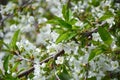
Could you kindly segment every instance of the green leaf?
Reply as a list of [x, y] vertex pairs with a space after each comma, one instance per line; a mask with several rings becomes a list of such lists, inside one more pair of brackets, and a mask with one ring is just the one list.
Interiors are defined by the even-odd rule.
[[9, 55], [5, 56], [4, 55], [4, 59], [3, 66], [6, 73], [8, 70], [9, 57]]
[[68, 15], [66, 20], [69, 21], [72, 19], [72, 15], [73, 15], [71, 10], [69, 9], [68, 8], [67, 15]]
[[92, 0], [91, 6], [92, 5], [96, 7], [100, 4], [99, 2], [101, 1], [98, 0]]
[[113, 15], [104, 15], [98, 20], [102, 21], [107, 19], [111, 17], [113, 17]]
[[95, 48], [97, 49], [93, 49], [90, 54], [88, 60], [89, 61], [90, 61], [96, 56], [102, 53], [102, 50], [99, 48]]
[[69, 80], [71, 77], [65, 65], [62, 67], [62, 73], [61, 71], [58, 75], [60, 79], [61, 80]]
[[92, 78], [88, 78], [87, 80], [96, 80], [96, 77], [90, 77]]
[[3, 75], [3, 73], [1, 69], [0, 70], [0, 75]]
[[0, 68], [0, 80], [3, 80], [3, 75], [4, 77], [3, 72]]
[[66, 21], [68, 22], [69, 21], [72, 19], [72, 15], [73, 15], [72, 11], [68, 8], [67, 9], [67, 5], [63, 5], [62, 9], [62, 13], [65, 20]]
[[113, 15], [110, 11], [107, 12], [98, 20], [102, 21], [107, 19], [114, 16]]
[[100, 45], [99, 46], [102, 51], [110, 51], [110, 47], [106, 44], [102, 44]]
[[69, 34], [70, 33], [66, 33], [62, 34], [57, 38], [56, 43], [58, 44], [60, 42], [64, 41], [68, 38]]
[[74, 18], [72, 19], [68, 22], [72, 25], [73, 25], [78, 21]]
[[16, 62], [12, 68], [11, 70], [13, 71], [11, 72], [15, 72], [17, 68], [20, 63], [21, 62]]
[[71, 39], [77, 35], [77, 33], [75, 32], [71, 32], [67, 35], [69, 35], [67, 39], [66, 40], [66, 41]]
[[72, 27], [72, 25], [71, 25], [62, 19], [58, 17], [56, 17], [52, 20], [47, 21], [47, 23], [58, 25], [61, 27], [71, 29]]
[[66, 15], [67, 5], [63, 5], [62, 10], [62, 14], [64, 18], [65, 19], [66, 19]]
[[72, 28], [72, 25], [71, 25], [62, 19], [58, 17], [55, 17], [55, 19], [61, 27], [67, 28], [71, 29], [69, 28]]
[[14, 77], [10, 74], [6, 74], [4, 78], [4, 80], [21, 80], [16, 77]]
[[83, 48], [87, 45], [85, 44], [88, 44], [88, 40], [83, 34], [80, 38], [81, 43], [81, 47]]
[[108, 31], [104, 28], [103, 27], [99, 27], [98, 29], [98, 33], [99, 33], [101, 38], [104, 42], [105, 43], [109, 45], [111, 44], [113, 40], [110, 35]]
[[54, 28], [54, 31], [58, 33], [59, 34], [63, 34], [64, 32], [64, 30], [60, 28]]
[[0, 40], [0, 46], [4, 45], [6, 47], [9, 49], [8, 43], [7, 45], [3, 40]]
[[58, 43], [63, 41], [67, 41], [71, 39], [76, 36], [77, 33], [73, 32], [67, 32], [62, 34], [57, 38], [56, 42], [58, 45]]
[[20, 30], [18, 29], [14, 34], [10, 43], [10, 48], [14, 49], [16, 45], [17, 40], [19, 35]]

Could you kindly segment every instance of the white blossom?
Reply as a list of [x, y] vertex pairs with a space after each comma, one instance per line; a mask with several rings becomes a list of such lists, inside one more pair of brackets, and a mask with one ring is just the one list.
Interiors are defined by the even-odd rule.
[[46, 22], [48, 20], [45, 18], [41, 18], [39, 19], [38, 20], [39, 25], [40, 24]]
[[114, 70], [118, 68], [119, 66], [119, 65], [118, 61], [111, 61], [111, 70]]
[[2, 38], [4, 36], [3, 32], [0, 31], [0, 37]]
[[34, 68], [35, 68], [34, 71], [34, 78], [32, 79], [36, 80], [39, 80], [40, 78], [40, 65], [38, 61], [35, 61]]
[[57, 58], [56, 62], [55, 60], [56, 64], [63, 64], [64, 60], [64, 57], [57, 57]]
[[17, 30], [18, 29], [17, 25], [14, 24], [10, 26], [10, 30], [13, 31]]
[[100, 37], [99, 33], [92, 33], [92, 36], [93, 40], [98, 41], [102, 41]]
[[43, 68], [47, 67], [46, 66], [46, 63], [42, 63], [41, 66]]
[[115, 26], [115, 22], [113, 17], [106, 19], [106, 21], [109, 25], [110, 29], [114, 24]]
[[[110, 52], [105, 49], [105, 53], [103, 49], [100, 45], [104, 45], [104, 44], [98, 32], [94, 33], [92, 33], [92, 40], [87, 40], [86, 43], [90, 41], [91, 45], [87, 45], [81, 47], [82, 44], [81, 39], [81, 33], [85, 31], [89, 31], [96, 28], [106, 25], [110, 26], [105, 28], [110, 28], [110, 32], [113, 26], [118, 23], [118, 13], [120, 8], [120, 4], [116, 3], [112, 4], [113, 0], [101, 0], [103, 1], [95, 0], [101, 3], [97, 6], [94, 6], [94, 0], [85, 0], [79, 1], [76, 0], [77, 3], [70, 1], [70, 8], [73, 14], [74, 14], [71, 18], [76, 19], [76, 23], [72, 25], [72, 29], [66, 29], [68, 28], [63, 29], [63, 33], [68, 31], [76, 31], [79, 35], [75, 36], [75, 39], [78, 40], [78, 43], [74, 41], [74, 39], [64, 42], [66, 43], [61, 42], [57, 44], [56, 43], [57, 38], [62, 34], [57, 33], [56, 28], [63, 28], [64, 26], [57, 25], [53, 23], [53, 25], [47, 23], [47, 21], [53, 19], [53, 15], [59, 17], [64, 20], [65, 20], [65, 23], [71, 24], [72, 20], [68, 21], [66, 21], [63, 17], [62, 10], [62, 6], [68, 2], [70, 0], [35, 0], [34, 2], [26, 4], [26, 0], [19, 0], [14, 3], [14, 1], [7, 2], [9, 3], [5, 5], [0, 4], [0, 16], [1, 20], [0, 21], [2, 25], [2, 20], [4, 21], [2, 26], [0, 29], [0, 39], [1, 37], [0, 45], [0, 70], [1, 68], [3, 74], [5, 73], [3, 65], [4, 65], [4, 55], [9, 52], [3, 51], [5, 52], [1, 52], [3, 50], [9, 50], [10, 51], [15, 49], [5, 47], [6, 46], [2, 44], [2, 40], [9, 46], [15, 31], [19, 29], [21, 33], [16, 43], [17, 49], [16, 47], [14, 52], [18, 51], [21, 53], [17, 55], [15, 55], [10, 59], [8, 65], [9, 63], [7, 74], [8, 72], [11, 76], [16, 77], [17, 76], [16, 72], [11, 72], [11, 71], [10, 67], [15, 65], [18, 60], [22, 64], [18, 64], [18, 68], [17, 66], [18, 71], [30, 68], [31, 64], [34, 67], [33, 76], [29, 75], [26, 80], [48, 80], [52, 77], [57, 77], [55, 78], [60, 79], [58, 75], [59, 73], [64, 72], [63, 65], [66, 69], [72, 78], [69, 80], [83, 80], [84, 77], [85, 79], [86, 73], [86, 69], [88, 73], [87, 76], [89, 78], [95, 77], [97, 79], [95, 80], [100, 80], [104, 78], [104, 77], [109, 74], [106, 73], [112, 72], [112, 73], [120, 71], [119, 67], [119, 63], [117, 59], [111, 56], [111, 54], [115, 49], [119, 48], [118, 44], [115, 43], [119, 40], [114, 36], [120, 36], [120, 32], [116, 30], [116, 33], [112, 33], [113, 42], [112, 43], [109, 47], [112, 52]], [[49, 61], [44, 63], [40, 64], [41, 61], [45, 61], [42, 59], [46, 59], [55, 55], [61, 51], [64, 50], [64, 54], [57, 57], [55, 61], [55, 65], [49, 65]], [[103, 53], [98, 54], [94, 56], [94, 58], [90, 61], [88, 61], [91, 51], [95, 49], [95, 51], [98, 46], [102, 50], [103, 50]], [[104, 20], [101, 20], [102, 17], [106, 16], [107, 11], [111, 13], [113, 16]], [[116, 76], [112, 75], [116, 78], [110, 79], [113, 80], [117, 80]], [[45, 70], [48, 68], [52, 70], [49, 71]], [[76, 26], [78, 27], [74, 30], [75, 25]], [[27, 2], [31, 2], [33, 0], [31, 0]], [[12, 13], [12, 16], [8, 16], [11, 15]], [[68, 64], [63, 64], [66, 63]]]
[[13, 77], [16, 77], [17, 75], [14, 71], [12, 74]]
[[2, 52], [0, 52], [1, 56], [0, 54], [0, 70], [4, 73], [5, 72], [4, 69], [3, 64], [3, 60], [2, 60], [5, 54]]
[[29, 16], [28, 21], [30, 23], [34, 23], [34, 21], [35, 21], [33, 16]]

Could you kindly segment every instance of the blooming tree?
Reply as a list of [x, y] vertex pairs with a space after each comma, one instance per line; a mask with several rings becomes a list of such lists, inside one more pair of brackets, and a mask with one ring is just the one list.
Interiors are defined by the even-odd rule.
[[0, 0], [0, 80], [120, 80], [120, 51], [120, 1], [118, 0]]

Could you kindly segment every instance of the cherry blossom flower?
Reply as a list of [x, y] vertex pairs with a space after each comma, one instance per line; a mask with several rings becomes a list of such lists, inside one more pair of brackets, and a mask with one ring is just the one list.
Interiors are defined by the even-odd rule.
[[56, 64], [63, 64], [64, 60], [64, 57], [57, 57], [57, 58], [56, 62], [55, 60]]

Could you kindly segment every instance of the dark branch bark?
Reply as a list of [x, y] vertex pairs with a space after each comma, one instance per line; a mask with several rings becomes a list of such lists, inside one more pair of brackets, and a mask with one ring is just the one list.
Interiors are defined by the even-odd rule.
[[88, 32], [86, 32], [83, 33], [81, 34], [87, 37], [91, 36], [93, 32], [94, 33], [95, 33], [99, 30], [97, 28], [92, 31]]
[[[96, 28], [94, 30], [86, 32], [81, 33], [81, 35], [85, 36], [86, 37], [92, 36], [92, 33], [94, 33], [98, 32], [98, 27], [103, 27], [104, 24], [105, 26], [106, 22], [104, 22], [101, 24]], [[109, 30], [110, 30], [110, 29], [109, 28]]]
[[[58, 53], [52, 56], [51, 56], [40, 62], [40, 64], [45, 63], [47, 63], [50, 59], [54, 58], [55, 59], [59, 56], [63, 54], [64, 54], [64, 50], [63, 50]], [[17, 76], [19, 78], [24, 77], [22, 76], [26, 76], [33, 71], [34, 71], [34, 67], [31, 67], [31, 68], [25, 71], [24, 71]]]

